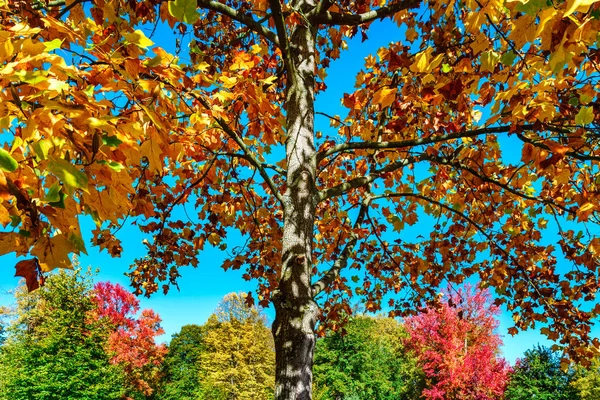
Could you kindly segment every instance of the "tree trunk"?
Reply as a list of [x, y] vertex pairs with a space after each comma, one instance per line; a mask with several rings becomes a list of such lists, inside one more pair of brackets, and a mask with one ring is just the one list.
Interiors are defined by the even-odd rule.
[[[310, 400], [312, 396], [312, 367], [315, 338], [314, 330], [318, 314], [318, 307], [314, 301], [311, 287], [313, 234], [317, 196], [315, 183], [316, 175], [314, 121], [315, 49], [316, 30], [307, 22], [294, 26], [289, 38], [286, 105], [287, 133], [286, 141], [287, 177], [287, 191], [284, 197], [284, 220], [281, 276], [277, 293], [273, 298], [276, 314], [273, 326], [276, 354], [276, 377], [275, 400]], [[295, 9], [307, 11], [315, 6], [310, 0], [300, 0], [294, 3]]]

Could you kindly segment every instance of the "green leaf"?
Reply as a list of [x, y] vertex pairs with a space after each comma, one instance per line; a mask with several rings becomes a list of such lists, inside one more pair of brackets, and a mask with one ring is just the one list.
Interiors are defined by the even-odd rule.
[[61, 184], [55, 183], [48, 191], [45, 196], [43, 200], [46, 202], [51, 203], [59, 202], [61, 199], [60, 192], [62, 188]]
[[62, 44], [64, 40], [56, 39], [54, 39], [54, 40], [46, 42], [44, 42], [45, 47], [47, 52], [51, 52], [49, 51], [60, 49]]
[[442, 63], [442, 69], [441, 69], [443, 73], [448, 73], [452, 71], [452, 67], [448, 64], [444, 63], [443, 65]]
[[168, 9], [170, 14], [175, 18], [185, 23], [193, 24], [199, 19], [200, 15], [196, 10], [197, 4], [197, 0], [175, 0], [168, 3]]
[[53, 202], [49, 202], [48, 204], [53, 207], [58, 208], [64, 209], [66, 208], [65, 204], [65, 200], [67, 197], [67, 196], [62, 190], [57, 194], [59, 195], [59, 199], [57, 201]]
[[594, 119], [594, 117], [593, 108], [588, 106], [589, 107], [582, 107], [578, 113], [575, 117], [575, 123], [578, 125], [586, 125], [591, 123]]
[[501, 63], [507, 66], [512, 66], [514, 61], [516, 57], [516, 52], [515, 54], [512, 50], [503, 54], [500, 59]]
[[82, 252], [87, 255], [87, 251], [85, 245], [85, 244], [81, 236], [75, 233], [70, 233], [68, 239], [68, 240], [74, 247], [76, 249], [81, 252]]
[[104, 145], [106, 145], [110, 147], [116, 147], [123, 143], [122, 142], [121, 140], [116, 137], [118, 136], [113, 136], [103, 135], [102, 140]]
[[87, 191], [88, 183], [88, 179], [86, 175], [72, 164], [62, 159], [56, 158], [49, 162], [47, 167], [49, 171], [61, 179], [62, 182], [69, 187], [74, 188], [78, 188]]
[[0, 149], [0, 169], [4, 171], [10, 172], [14, 172], [18, 167], [18, 163], [17, 162], [5, 149], [1, 148]]

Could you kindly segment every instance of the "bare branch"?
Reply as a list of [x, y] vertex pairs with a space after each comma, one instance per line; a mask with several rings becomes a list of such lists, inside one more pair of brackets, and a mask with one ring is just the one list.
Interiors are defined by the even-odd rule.
[[329, 25], [345, 25], [347, 26], [364, 24], [378, 19], [382, 19], [393, 15], [400, 11], [420, 6], [420, 0], [405, 0], [400, 2], [399, 2], [382, 7], [360, 14], [345, 14], [327, 11], [324, 7], [320, 9], [320, 13], [314, 15], [312, 18], [313, 23]]
[[235, 9], [217, 1], [213, 0], [197, 0], [198, 6], [215, 11], [221, 14], [241, 23], [254, 32], [260, 35], [271, 42], [276, 45], [280, 44], [278, 36], [272, 31], [255, 20], [251, 17], [242, 13]]

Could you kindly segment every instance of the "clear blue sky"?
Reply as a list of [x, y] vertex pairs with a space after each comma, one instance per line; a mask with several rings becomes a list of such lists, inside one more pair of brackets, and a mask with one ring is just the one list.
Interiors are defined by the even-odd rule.
[[[223, 296], [231, 291], [247, 291], [255, 289], [255, 283], [244, 281], [241, 277], [243, 271], [222, 271], [219, 267], [226, 254], [214, 249], [208, 248], [200, 256], [201, 260], [199, 269], [182, 268], [179, 281], [180, 291], [173, 288], [166, 297], [160, 293], [155, 294], [151, 299], [141, 298], [142, 308], [153, 308], [163, 319], [162, 325], [167, 333], [159, 339], [166, 341], [185, 324], [201, 324], [205, 322]], [[364, 57], [392, 41], [399, 41], [403, 39], [403, 35], [395, 26], [388, 22], [379, 23], [368, 32], [369, 40], [361, 44], [360, 35], [350, 43], [350, 50], [342, 53], [342, 58], [334, 62], [328, 72], [328, 91], [318, 97], [316, 110], [326, 112], [331, 115], [343, 114], [340, 103], [343, 93], [352, 91], [355, 74], [362, 67]], [[88, 246], [88, 256], [82, 256], [79, 261], [83, 267], [90, 266], [101, 269], [97, 279], [102, 282], [107, 280], [127, 286], [129, 281], [124, 275], [135, 258], [143, 256], [144, 248], [141, 242], [144, 237], [139, 232], [136, 227], [125, 225], [117, 235], [123, 240], [123, 252], [121, 258], [115, 259]], [[528, 349], [538, 343], [547, 344], [543, 336], [534, 331], [521, 333], [514, 337], [506, 335], [506, 329], [512, 325], [512, 319], [509, 314], [503, 313], [500, 319], [500, 333], [504, 335], [504, 356], [512, 363]], [[11, 290], [18, 284], [18, 279], [13, 277], [15, 258], [9, 255], [0, 257], [0, 305], [6, 305], [12, 302]], [[317, 116], [317, 122], [324, 131], [330, 123], [323, 117]], [[82, 220], [82, 230], [88, 233], [93, 225], [90, 220]], [[173, 43], [156, 43], [162, 47], [169, 49], [173, 47]], [[152, 38], [156, 41], [165, 37], [159, 33]], [[273, 310], [267, 310], [267, 314], [272, 318]], [[84, 239], [89, 244], [89, 232]], [[230, 248], [237, 244], [230, 242]]]

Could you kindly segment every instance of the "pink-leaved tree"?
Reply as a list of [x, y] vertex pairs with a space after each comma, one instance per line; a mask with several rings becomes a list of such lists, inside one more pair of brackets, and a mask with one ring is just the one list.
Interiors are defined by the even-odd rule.
[[96, 305], [94, 317], [103, 320], [113, 328], [107, 342], [108, 350], [111, 355], [111, 362], [122, 366], [126, 375], [127, 383], [133, 391], [140, 391], [146, 395], [153, 393], [160, 379], [161, 365], [167, 352], [166, 346], [162, 344], [156, 344], [155, 338], [165, 332], [160, 325], [161, 319], [154, 311], [147, 309], [140, 311], [139, 301], [135, 296], [120, 285], [107, 282], [99, 282], [94, 287], [94, 301]]
[[423, 391], [423, 397], [428, 400], [458, 399], [465, 400], [489, 400], [502, 398], [510, 373], [510, 368], [506, 361], [499, 356], [499, 348], [503, 342], [497, 332], [499, 309], [491, 303], [489, 291], [466, 286], [462, 289], [454, 290], [449, 289], [440, 295], [436, 303], [417, 315], [406, 318], [405, 323], [409, 336], [406, 343], [408, 348], [414, 351], [425, 373], [427, 381], [426, 387]]

